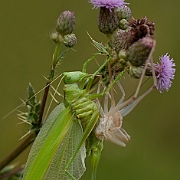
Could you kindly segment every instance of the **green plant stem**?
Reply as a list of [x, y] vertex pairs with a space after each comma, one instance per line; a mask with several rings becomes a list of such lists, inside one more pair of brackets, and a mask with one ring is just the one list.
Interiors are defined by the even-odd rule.
[[[52, 63], [49, 75], [47, 79], [46, 88], [45, 88], [43, 97], [42, 102], [41, 108], [39, 116], [38, 124], [40, 125], [42, 124], [42, 120], [46, 103], [50, 86], [50, 85], [54, 78], [55, 73], [55, 69], [57, 65], [58, 61], [58, 58], [60, 50], [60, 44], [57, 44], [53, 55]], [[13, 151], [4, 159], [0, 162], [0, 170], [8, 164], [13, 160], [22, 152], [32, 143], [37, 135], [33, 131], [17, 148]]]
[[50, 86], [50, 85], [54, 78], [55, 70], [57, 63], [59, 53], [60, 49], [60, 44], [57, 44], [55, 50], [54, 54], [53, 55], [52, 65], [50, 71], [48, 78], [48, 80], [46, 84], [42, 101], [41, 108], [39, 116], [38, 124], [40, 125], [42, 124], [42, 120], [43, 116], [46, 103], [47, 99]]
[[43, 116], [46, 103], [47, 99], [50, 86], [50, 82], [48, 81], [46, 84], [46, 88], [45, 88], [43, 97], [41, 105], [41, 108], [39, 116], [38, 124], [41, 125], [42, 124], [42, 120]]
[[10, 177], [20, 172], [24, 169], [23, 167], [19, 167], [18, 169], [13, 170], [10, 172], [1, 176], [0, 174], [0, 178], [1, 180], [5, 179], [7, 179], [5, 180], [10, 179]]

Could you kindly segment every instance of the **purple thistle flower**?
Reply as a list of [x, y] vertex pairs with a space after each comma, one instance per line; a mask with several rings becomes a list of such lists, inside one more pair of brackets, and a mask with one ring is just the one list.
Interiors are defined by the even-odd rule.
[[157, 88], [160, 92], [161, 94], [163, 90], [164, 90], [168, 91], [172, 84], [172, 81], [170, 80], [173, 80], [175, 75], [174, 76], [175, 72], [175, 68], [172, 68], [176, 65], [175, 64], [173, 59], [170, 59], [170, 57], [167, 52], [167, 54], [164, 54], [166, 55], [160, 57], [159, 59], [160, 61], [160, 65], [158, 62], [156, 65], [156, 76], [158, 81], [157, 84]]
[[99, 8], [104, 7], [111, 10], [112, 9], [116, 8], [115, 7], [119, 8], [124, 5], [126, 4], [130, 4], [129, 3], [125, 3], [124, 0], [90, 0], [89, 2], [94, 5], [94, 8]]

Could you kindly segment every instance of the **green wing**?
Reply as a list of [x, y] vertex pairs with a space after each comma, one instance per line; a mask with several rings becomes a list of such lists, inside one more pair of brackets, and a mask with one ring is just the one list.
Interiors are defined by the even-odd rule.
[[[72, 178], [68, 176], [64, 169], [71, 156], [72, 156], [79, 143], [83, 133], [82, 128], [79, 123], [79, 122], [75, 121], [77, 122], [73, 122], [73, 124], [70, 128], [67, 134], [63, 140], [61, 145], [57, 151], [52, 161], [52, 163], [48, 169], [48, 170], [45, 175], [44, 179], [48, 179], [47, 180], [51, 179], [56, 180], [54, 179], [63, 180], [72, 180]], [[74, 160], [71, 164], [68, 170], [67, 168], [67, 170], [75, 179], [79, 179], [83, 174], [85, 170], [86, 170], [84, 161], [86, 157], [86, 153], [84, 143], [83, 145], [80, 149]]]
[[[23, 179], [26, 180], [30, 180], [35, 179], [39, 180], [44, 179], [53, 179], [51, 180], [60, 179], [70, 179], [68, 175], [65, 174], [64, 168], [67, 161], [69, 157], [73, 150], [72, 146], [77, 146], [79, 142], [75, 139], [77, 135], [81, 139], [82, 132], [82, 128], [77, 121], [73, 121], [74, 117], [69, 109], [70, 108], [65, 108], [63, 104], [60, 104], [54, 109], [44, 124], [35, 141], [30, 152], [25, 169]], [[85, 158], [85, 149], [83, 145], [77, 156], [75, 161], [72, 164], [69, 169], [69, 171], [73, 176], [78, 178], [81, 177], [85, 170], [84, 160]], [[78, 162], [80, 164], [74, 164]]]

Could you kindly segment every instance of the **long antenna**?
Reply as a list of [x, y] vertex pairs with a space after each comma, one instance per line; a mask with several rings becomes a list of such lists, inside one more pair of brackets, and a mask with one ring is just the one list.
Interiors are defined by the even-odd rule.
[[63, 75], [61, 74], [59, 75], [51, 82], [43, 88], [36, 93], [33, 95], [35, 96], [33, 96], [26, 101], [25, 101], [18, 106], [12, 110], [1, 119], [2, 120], [4, 120], [6, 118], [15, 111], [24, 105], [27, 101], [31, 99], [37, 95], [41, 92], [51, 84]]

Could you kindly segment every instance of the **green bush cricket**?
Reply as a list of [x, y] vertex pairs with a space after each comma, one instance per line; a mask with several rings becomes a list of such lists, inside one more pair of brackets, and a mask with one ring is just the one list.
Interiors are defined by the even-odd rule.
[[[85, 171], [84, 159], [85, 160], [84, 146], [86, 139], [89, 143], [88, 144], [89, 152], [91, 152], [92, 160], [92, 179], [95, 179], [97, 166], [100, 158], [102, 147], [102, 141], [98, 140], [95, 136], [93, 130], [99, 118], [99, 110], [95, 102], [91, 100], [102, 96], [108, 92], [112, 87], [117, 80], [123, 75], [125, 71], [119, 74], [114, 81], [114, 82], [109, 85], [105, 92], [98, 94], [89, 94], [90, 89], [95, 76], [99, 73], [102, 68], [109, 62], [108, 58], [101, 67], [92, 75], [79, 71], [63, 73], [64, 81], [65, 103], [57, 106], [53, 111], [48, 118], [46, 123], [43, 126], [33, 146], [28, 159], [23, 179], [48, 179], [54, 177], [54, 179], [79, 179]], [[75, 143], [74, 148], [73, 146], [71, 153], [69, 150], [72, 143]], [[73, 135], [75, 131], [78, 131], [78, 135], [75, 136]], [[77, 136], [79, 137], [79, 141], [75, 138]], [[81, 166], [80, 170], [76, 167]], [[87, 83], [85, 88], [85, 82]], [[88, 140], [88, 136], [91, 140]], [[72, 140], [67, 140], [72, 138]], [[57, 168], [52, 168], [55, 166]], [[75, 171], [73, 168], [74, 165]], [[76, 172], [79, 170], [79, 173]]]

